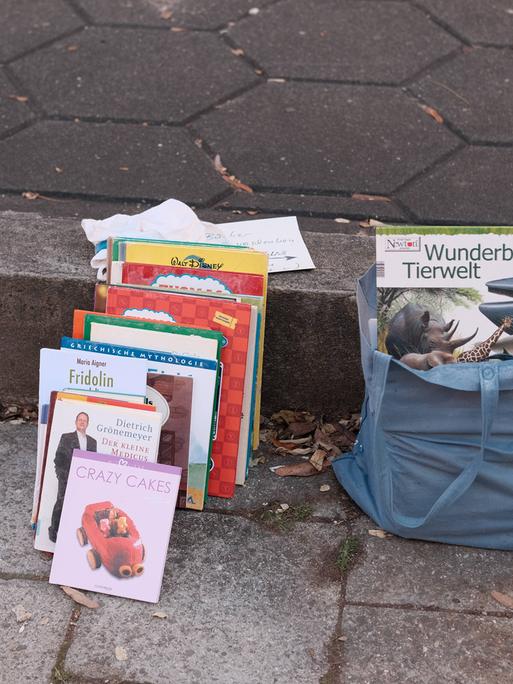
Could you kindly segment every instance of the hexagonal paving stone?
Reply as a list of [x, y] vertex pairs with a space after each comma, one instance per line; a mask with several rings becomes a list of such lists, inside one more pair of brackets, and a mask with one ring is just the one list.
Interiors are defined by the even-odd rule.
[[12, 67], [17, 76], [34, 92], [49, 114], [97, 117], [114, 117], [133, 120], [180, 121], [208, 107], [220, 99], [256, 81], [257, 77], [252, 69], [241, 59], [233, 55], [218, 36], [204, 33], [180, 33], [143, 29], [87, 28], [72, 41], [62, 41], [16, 62]]
[[443, 22], [451, 29], [471, 42], [499, 45], [513, 45], [513, 3], [509, 0], [495, 0], [491, 1], [483, 0], [421, 0], [423, 6], [435, 17]]
[[489, 48], [478, 48], [465, 53], [445, 64], [412, 86], [412, 90], [423, 98], [429, 105], [434, 107], [469, 138], [474, 141], [513, 142], [513, 129], [511, 123], [511, 113], [513, 106], [513, 53], [508, 50], [500, 50]]
[[171, 128], [125, 124], [90, 124], [66, 122], [40, 122], [0, 143], [0, 155], [10, 159], [9, 165], [0, 165], [0, 188], [7, 189], [94, 195], [104, 197], [163, 199], [175, 197], [189, 203], [204, 203], [226, 191], [226, 186], [204, 153], [195, 146], [185, 131]]
[[110, 23], [132, 25], [155, 26], [166, 26], [166, 21], [162, 19], [156, 2], [149, 2], [145, 0], [98, 0], [77, 0], [77, 3], [87, 15], [95, 23]]
[[0, 135], [19, 126], [32, 118], [32, 114], [26, 102], [22, 101], [16, 98], [27, 97], [16, 88], [13, 85], [2, 70], [0, 70]]
[[511, 225], [513, 213], [513, 148], [470, 147], [461, 151], [412, 184], [407, 186], [400, 192], [399, 197], [415, 214], [419, 221], [426, 223], [433, 221], [483, 224], [502, 224]]
[[[78, 0], [79, 4], [95, 22], [102, 23], [136, 24], [145, 25], [163, 25], [167, 24], [202, 29], [217, 29], [243, 16], [252, 8], [256, 6], [260, 8], [271, 1], [259, 2], [255, 0], [152, 0], [151, 3], [144, 0]], [[169, 19], [161, 19], [160, 12], [168, 9], [173, 13]]]
[[62, 0], [11, 0], [2, 0], [0, 28], [0, 62], [6, 61], [76, 28], [82, 26], [82, 21], [73, 11], [68, 4]]
[[457, 47], [460, 43], [434, 24], [420, 10], [401, 2], [355, 1], [323, 0], [314, 4], [309, 0], [286, 0], [238, 23], [230, 32], [235, 41], [263, 66], [271, 76], [308, 78], [381, 83], [398, 83]]
[[270, 83], [227, 103], [202, 118], [194, 125], [232, 173], [256, 189], [273, 188], [326, 191], [352, 191], [360, 193], [387, 193], [457, 145], [459, 140], [422, 111], [419, 106], [400, 91], [388, 88], [302, 83]]

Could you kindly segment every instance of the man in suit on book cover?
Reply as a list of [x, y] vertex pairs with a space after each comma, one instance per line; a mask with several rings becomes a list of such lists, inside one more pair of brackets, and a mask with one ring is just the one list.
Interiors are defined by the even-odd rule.
[[49, 538], [52, 542], [56, 541], [63, 504], [67, 481], [74, 449], [84, 450], [93, 452], [97, 452], [97, 443], [95, 439], [86, 433], [89, 423], [89, 418], [88, 414], [84, 412], [80, 412], [76, 417], [75, 422], [76, 430], [72, 432], [62, 434], [56, 451], [54, 461], [56, 474], [58, 481], [58, 491], [52, 514], [51, 525], [48, 529]]

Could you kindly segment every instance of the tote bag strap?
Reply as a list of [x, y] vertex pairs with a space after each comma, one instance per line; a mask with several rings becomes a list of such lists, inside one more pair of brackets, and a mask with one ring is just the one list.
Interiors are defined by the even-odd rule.
[[413, 529], [421, 527], [444, 508], [453, 504], [467, 491], [474, 481], [484, 459], [486, 448], [491, 432], [492, 425], [499, 398], [499, 364], [483, 364], [479, 369], [479, 373], [481, 400], [481, 435], [480, 448], [476, 452], [473, 458], [461, 472], [442, 493], [433, 504], [424, 517], [414, 517], [403, 515], [395, 510], [391, 474], [389, 468], [386, 486], [389, 500], [388, 515], [394, 523], [403, 527]]

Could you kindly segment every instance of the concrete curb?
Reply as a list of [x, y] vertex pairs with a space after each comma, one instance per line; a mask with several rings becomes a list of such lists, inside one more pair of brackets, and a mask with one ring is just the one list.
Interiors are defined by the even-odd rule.
[[[270, 282], [263, 390], [264, 414], [287, 407], [302, 408], [335, 415], [357, 407], [362, 397], [363, 388], [360, 370], [358, 331], [354, 291], [355, 281], [374, 260], [374, 241], [368, 236], [306, 232], [302, 233], [316, 265], [316, 270], [271, 275]], [[31, 402], [37, 399], [39, 352], [41, 347], [58, 345], [61, 335], [70, 333], [73, 308], [92, 308], [94, 281], [94, 273], [89, 264], [91, 249], [76, 219], [46, 218], [34, 213], [0, 212], [0, 282], [3, 295], [0, 334], [0, 397], [5, 401]]]

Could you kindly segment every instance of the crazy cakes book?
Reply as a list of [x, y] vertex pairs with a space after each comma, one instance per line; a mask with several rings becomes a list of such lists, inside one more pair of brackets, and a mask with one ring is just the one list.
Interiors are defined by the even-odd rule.
[[479, 362], [491, 359], [504, 360], [513, 359], [513, 227], [407, 226], [395, 227], [383, 226], [376, 229], [377, 325], [377, 348], [416, 369], [425, 370], [447, 363]]
[[72, 459], [55, 552], [49, 582], [154, 603], [158, 603], [177, 497], [181, 471], [179, 467], [75, 450]]

